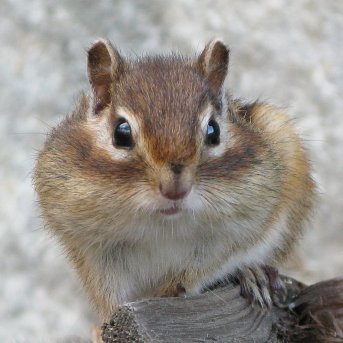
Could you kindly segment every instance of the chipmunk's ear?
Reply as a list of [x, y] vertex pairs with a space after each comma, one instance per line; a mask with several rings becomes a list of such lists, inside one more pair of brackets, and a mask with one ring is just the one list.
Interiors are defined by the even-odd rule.
[[111, 91], [123, 70], [124, 61], [118, 52], [108, 40], [101, 39], [94, 42], [88, 52], [88, 61], [87, 65], [88, 69], [88, 77], [94, 93], [94, 109], [95, 115], [104, 108], [109, 105], [111, 98]]
[[222, 41], [218, 39], [214, 39], [208, 43], [198, 58], [196, 66], [201, 73], [207, 79], [210, 86], [215, 95], [219, 95], [222, 86], [226, 77], [228, 71], [229, 57], [229, 49]]

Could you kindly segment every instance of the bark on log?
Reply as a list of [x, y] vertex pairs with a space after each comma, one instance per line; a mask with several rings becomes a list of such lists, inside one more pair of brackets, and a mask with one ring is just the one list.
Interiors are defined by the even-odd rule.
[[114, 314], [109, 323], [105, 323], [102, 328], [102, 338], [105, 343], [126, 342], [233, 342], [343, 342], [343, 278], [326, 281], [307, 287], [291, 278], [283, 277], [286, 285], [287, 293], [286, 299], [276, 299], [276, 303], [270, 311], [262, 310], [257, 306], [250, 305], [240, 294], [239, 286], [231, 284], [216, 288], [197, 296], [182, 298], [158, 298], [130, 303], [120, 307]]

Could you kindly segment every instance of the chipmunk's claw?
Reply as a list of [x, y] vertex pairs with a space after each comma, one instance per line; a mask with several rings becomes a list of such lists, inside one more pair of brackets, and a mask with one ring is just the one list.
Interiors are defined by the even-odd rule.
[[263, 309], [270, 309], [273, 302], [284, 296], [285, 290], [283, 283], [279, 276], [278, 271], [274, 268], [270, 266], [255, 266], [253, 267], [244, 267], [239, 269], [236, 274], [236, 278], [240, 284], [242, 296], [254, 305], [257, 304]]

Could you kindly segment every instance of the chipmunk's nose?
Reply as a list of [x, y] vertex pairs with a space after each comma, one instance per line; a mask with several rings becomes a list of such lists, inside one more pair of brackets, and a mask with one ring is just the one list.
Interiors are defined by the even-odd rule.
[[159, 188], [162, 195], [166, 198], [172, 200], [180, 200], [186, 197], [189, 193], [192, 187], [191, 185], [187, 186], [183, 186], [176, 184], [168, 185], [164, 185], [161, 183]]
[[192, 186], [192, 179], [190, 169], [185, 164], [177, 163], [170, 163], [168, 167], [165, 170], [167, 177], [161, 177], [159, 187], [160, 193], [166, 198], [172, 200], [179, 200], [184, 198], [188, 195], [191, 190]]

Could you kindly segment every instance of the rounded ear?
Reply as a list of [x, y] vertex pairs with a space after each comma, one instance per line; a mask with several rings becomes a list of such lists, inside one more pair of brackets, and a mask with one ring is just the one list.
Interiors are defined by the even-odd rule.
[[111, 102], [111, 89], [123, 71], [124, 61], [118, 52], [107, 39], [101, 39], [94, 42], [88, 51], [87, 62], [89, 83], [91, 84], [94, 96], [94, 113], [97, 114]]
[[220, 92], [228, 71], [229, 59], [229, 49], [222, 41], [218, 39], [214, 39], [208, 43], [198, 58], [196, 65], [197, 68], [200, 72], [207, 80], [211, 88], [215, 95], [219, 95]]

